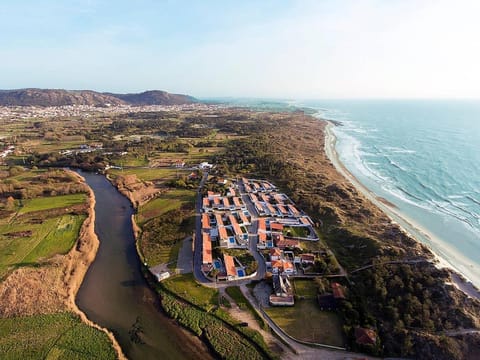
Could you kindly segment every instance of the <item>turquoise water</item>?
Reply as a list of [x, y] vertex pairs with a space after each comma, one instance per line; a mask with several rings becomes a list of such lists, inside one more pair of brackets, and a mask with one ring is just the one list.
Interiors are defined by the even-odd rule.
[[332, 101], [302, 101], [300, 105], [316, 109], [319, 117], [340, 121], [343, 125], [334, 128], [337, 141], [336, 149], [340, 159], [352, 174], [370, 190], [392, 202], [408, 220], [430, 235], [420, 239], [474, 283], [480, 287], [480, 101], [375, 101], [371, 100], [359, 101], [336, 100]]

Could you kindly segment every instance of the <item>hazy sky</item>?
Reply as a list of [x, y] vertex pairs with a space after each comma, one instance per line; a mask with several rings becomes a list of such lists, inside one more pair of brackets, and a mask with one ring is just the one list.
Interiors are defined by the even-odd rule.
[[72, 1], [34, 0], [1, 0], [0, 5], [0, 88], [44, 87], [124, 92], [158, 89], [191, 94], [198, 97], [225, 96], [305, 98], [366, 97], [480, 97], [480, 1], [362, 0], [343, 1], [273, 0], [231, 1], [119, 0], [115, 1], [87, 0]]

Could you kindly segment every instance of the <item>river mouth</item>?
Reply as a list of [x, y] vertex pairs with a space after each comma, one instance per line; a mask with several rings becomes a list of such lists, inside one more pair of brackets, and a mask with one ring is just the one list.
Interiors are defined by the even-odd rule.
[[93, 190], [96, 199], [95, 212], [95, 231], [100, 241], [100, 245], [95, 259], [88, 270], [76, 298], [77, 306], [94, 322], [112, 331], [126, 356], [130, 359], [185, 359], [212, 358], [204, 344], [197, 338], [187, 333], [161, 312], [158, 297], [148, 286], [141, 270], [141, 265], [136, 249], [131, 220], [133, 209], [128, 199], [119, 193], [104, 176], [85, 172], [79, 172]]

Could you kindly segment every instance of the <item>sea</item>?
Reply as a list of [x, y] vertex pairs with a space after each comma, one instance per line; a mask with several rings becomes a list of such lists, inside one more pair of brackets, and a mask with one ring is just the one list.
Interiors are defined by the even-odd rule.
[[358, 181], [374, 194], [387, 200], [395, 206], [395, 214], [400, 216], [399, 224], [414, 237], [425, 244], [442, 260], [442, 264], [454, 269], [480, 289], [480, 100], [297, 100], [275, 99], [230, 99], [220, 100], [235, 106], [244, 106], [260, 110], [291, 110], [302, 109], [307, 113], [319, 118], [333, 121], [339, 125], [332, 128], [336, 139], [336, 151], [341, 162]]
[[301, 101], [289, 102], [288, 106], [306, 108], [317, 117], [338, 122], [333, 131], [336, 137], [336, 151], [341, 162], [367, 189], [395, 205], [397, 212], [415, 229], [414, 236], [424, 243], [436, 254], [480, 289], [480, 100], [329, 100], [325, 101]]

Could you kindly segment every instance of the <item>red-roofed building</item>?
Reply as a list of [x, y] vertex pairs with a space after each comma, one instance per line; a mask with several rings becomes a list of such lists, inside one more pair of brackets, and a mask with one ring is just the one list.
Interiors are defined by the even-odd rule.
[[236, 209], [245, 209], [245, 205], [243, 203], [240, 199], [239, 197], [233, 197], [233, 203]]
[[206, 207], [210, 207], [210, 199], [209, 201], [208, 197], [204, 197], [203, 200], [203, 205], [204, 209]]
[[226, 228], [223, 226], [219, 226], [218, 229], [219, 237], [221, 246], [227, 246], [228, 242], [228, 234]]
[[282, 251], [278, 248], [271, 248], [269, 254], [270, 254], [270, 258], [272, 261], [276, 260], [280, 260], [282, 255]]
[[202, 215], [202, 229], [205, 230], [209, 230], [211, 228], [210, 223], [210, 219], [208, 214], [204, 213]]
[[207, 233], [203, 233], [202, 236], [202, 245], [203, 243], [202, 252], [202, 263], [205, 265], [209, 264], [209, 265], [213, 263], [212, 254], [212, 247], [210, 235]]
[[282, 232], [284, 228], [284, 225], [280, 223], [279, 223], [274, 222], [270, 223], [270, 228], [272, 232]]
[[314, 264], [315, 260], [315, 255], [313, 254], [300, 254], [300, 260], [302, 264]]
[[341, 300], [345, 299], [344, 290], [342, 286], [338, 283], [335, 282], [331, 283], [332, 292], [335, 299], [340, 300]]
[[227, 197], [223, 197], [223, 205], [224, 209], [229, 209], [230, 207], [230, 202], [228, 198]]
[[276, 206], [279, 211], [280, 212], [282, 217], [290, 215], [289, 214], [289, 213], [284, 206], [279, 204], [279, 205]]
[[270, 203], [266, 203], [266, 206], [268, 210], [270, 215], [273, 216], [274, 216], [278, 215], [277, 211]]
[[272, 235], [272, 239], [273, 237], [274, 239], [275, 246], [279, 247], [281, 249], [299, 247], [299, 241], [296, 240], [286, 239], [282, 236], [284, 235], [277, 235], [279, 236]]
[[224, 224], [222, 218], [223, 217], [219, 214], [215, 214], [216, 224], [217, 222], [216, 226], [219, 227], [223, 226]]
[[294, 271], [294, 266], [291, 261], [285, 260], [274, 260], [271, 262], [272, 272], [275, 274], [283, 273], [289, 275], [294, 274], [295, 270]]
[[258, 235], [258, 246], [261, 248], [265, 248], [266, 246], [267, 238], [267, 234], [263, 232], [259, 232]]
[[296, 208], [295, 206], [288, 204], [290, 205], [287, 205], [288, 208], [293, 217], [298, 217], [300, 216], [300, 212]]
[[261, 232], [265, 232], [266, 230], [266, 222], [265, 218], [259, 218], [258, 221], [258, 231]]
[[237, 277], [237, 273], [235, 265], [233, 256], [229, 256], [231, 255], [224, 254], [224, 262], [225, 268], [227, 275], [228, 279], [231, 280], [235, 279]]
[[356, 328], [355, 329], [355, 336], [357, 344], [366, 345], [374, 345], [376, 344], [377, 336], [375, 331], [374, 330], [365, 328], [358, 327]]
[[313, 225], [309, 219], [310, 218], [305, 217], [301, 217], [300, 220], [301, 223], [307, 225]]
[[240, 212], [239, 214], [240, 220], [243, 225], [250, 225], [251, 223], [248, 219], [244, 213]]
[[280, 195], [280, 194], [276, 194], [275, 193], [274, 198], [277, 203], [278, 204], [282, 204], [284, 203], [284, 199], [283, 196]]

